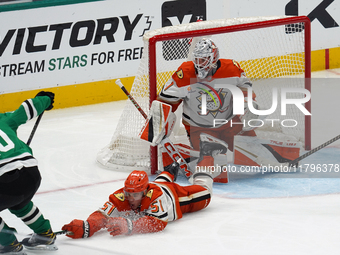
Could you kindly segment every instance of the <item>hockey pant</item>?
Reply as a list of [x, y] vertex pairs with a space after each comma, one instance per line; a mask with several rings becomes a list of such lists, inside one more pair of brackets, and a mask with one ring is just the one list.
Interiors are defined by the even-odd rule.
[[168, 173], [163, 171], [160, 175], [157, 176], [154, 182], [161, 186], [163, 190], [167, 193], [167, 195], [171, 197], [172, 201], [174, 201], [175, 209], [177, 215], [176, 219], [182, 218], [182, 214], [192, 212], [198, 211], [203, 209], [209, 205], [211, 198], [211, 194], [209, 190], [204, 187], [200, 185], [196, 185], [182, 186], [178, 184], [173, 182], [173, 179], [168, 176], [173, 176]]
[[[46, 220], [31, 200], [40, 186], [41, 180], [41, 176], [38, 167], [31, 167], [27, 168], [23, 167], [22, 169], [8, 172], [0, 176], [0, 211], [7, 209], [19, 218], [36, 233], [41, 233], [45, 232], [51, 228], [49, 220]], [[8, 232], [4, 231], [0, 235], [0, 241], [1, 245], [8, 245], [16, 239], [15, 235], [10, 233], [16, 230], [11, 228], [0, 218], [0, 231], [5, 230], [10, 231]]]
[[17, 210], [21, 209], [30, 202], [40, 185], [41, 181], [41, 176], [37, 167], [25, 168], [25, 167], [20, 170], [14, 170], [6, 173], [0, 176], [0, 211], [6, 209], [10, 209]]

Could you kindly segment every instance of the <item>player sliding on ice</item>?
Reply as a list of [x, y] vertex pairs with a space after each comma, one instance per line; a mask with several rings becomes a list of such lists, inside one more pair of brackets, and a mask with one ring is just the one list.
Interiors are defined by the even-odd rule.
[[31, 200], [34, 195], [40, 186], [41, 178], [37, 160], [33, 157], [31, 148], [17, 137], [17, 130], [19, 126], [43, 113], [44, 110], [52, 110], [54, 101], [54, 94], [51, 92], [40, 91], [34, 99], [29, 99], [22, 103], [20, 107], [13, 112], [9, 112], [0, 114], [0, 211], [7, 209], [13, 214], [23, 221], [35, 233], [30, 237], [19, 242], [14, 234], [16, 230], [8, 226], [0, 216], [0, 254], [27, 254], [23, 252], [23, 245], [29, 249], [47, 249], [54, 250], [58, 248], [54, 245], [56, 237], [51, 228], [49, 220], [45, 219], [40, 211]]
[[158, 232], [164, 229], [169, 221], [173, 221], [182, 218], [183, 213], [194, 212], [206, 208], [210, 202], [212, 191], [212, 186], [213, 180], [210, 172], [200, 171], [195, 172], [193, 176], [193, 185], [187, 186], [181, 186], [174, 182], [178, 172], [179, 164], [175, 162], [164, 171], [156, 177], [155, 181], [149, 182], [146, 172], [136, 170], [130, 173], [125, 182], [124, 187], [118, 190], [109, 196], [109, 201], [105, 203], [103, 207], [91, 214], [85, 221], [76, 219], [63, 226], [62, 229], [67, 232], [67, 236], [71, 238], [86, 238], [91, 236], [102, 228], [106, 228], [109, 233], [113, 236]]

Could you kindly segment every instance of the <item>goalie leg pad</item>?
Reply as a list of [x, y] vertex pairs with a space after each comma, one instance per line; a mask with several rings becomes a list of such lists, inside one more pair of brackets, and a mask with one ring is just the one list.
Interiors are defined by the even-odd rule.
[[[176, 148], [181, 155], [183, 159], [185, 159], [189, 167], [190, 173], [186, 172], [186, 177], [190, 177], [189, 182], [193, 184], [193, 175], [196, 171], [198, 163], [200, 152], [196, 150], [191, 149], [190, 146], [183, 144], [174, 144]], [[208, 162], [203, 161], [198, 165], [214, 165], [218, 168], [223, 169], [227, 164], [227, 155], [223, 154], [219, 154], [214, 157], [216, 158], [207, 157]], [[171, 165], [175, 161], [169, 155], [168, 153], [164, 151], [164, 148], [162, 148], [162, 155], [160, 165], [160, 171], [163, 171], [166, 167]], [[214, 182], [228, 183], [228, 171], [214, 171], [215, 174], [212, 177], [214, 178]]]
[[288, 163], [299, 156], [301, 144], [300, 142], [286, 141], [270, 139], [271, 140], [261, 139], [257, 137], [235, 136], [234, 155], [234, 164], [244, 165], [259, 166], [288, 166]]
[[[202, 168], [206, 168], [207, 171], [216, 182], [220, 182], [227, 183], [228, 181], [228, 173], [223, 171], [223, 166], [227, 164], [227, 154], [228, 144], [223, 141], [205, 133], [201, 133], [200, 138], [200, 155], [199, 162], [196, 167]], [[222, 157], [222, 162], [221, 160]]]

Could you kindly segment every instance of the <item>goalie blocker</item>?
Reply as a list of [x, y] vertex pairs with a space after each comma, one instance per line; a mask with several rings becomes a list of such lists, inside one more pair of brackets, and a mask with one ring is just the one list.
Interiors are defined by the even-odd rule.
[[152, 102], [150, 110], [150, 115], [140, 134], [140, 138], [147, 141], [151, 143], [152, 146], [155, 146], [161, 143], [164, 138], [169, 137], [173, 129], [174, 125], [176, 121], [176, 115], [172, 111], [172, 105], [167, 104], [156, 100]]
[[[171, 160], [170, 165], [174, 162], [180, 159], [180, 169], [183, 175], [188, 179], [192, 176], [193, 172], [189, 170], [189, 167], [186, 161], [176, 148], [168, 137], [169, 137], [174, 127], [176, 120], [176, 115], [172, 111], [172, 106], [161, 102], [156, 100], [152, 102], [150, 110], [150, 115], [145, 124], [142, 130], [139, 135], [140, 138], [149, 142], [154, 146], [160, 145]], [[160, 166], [163, 167], [164, 165]]]

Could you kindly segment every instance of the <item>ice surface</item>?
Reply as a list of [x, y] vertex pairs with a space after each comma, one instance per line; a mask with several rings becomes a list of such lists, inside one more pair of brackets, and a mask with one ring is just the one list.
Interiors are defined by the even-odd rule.
[[[87, 239], [73, 240], [64, 236], [58, 236], [57, 243], [59, 250], [54, 252], [37, 252], [27, 251], [28, 254], [80, 254], [84, 255], [95, 254], [224, 254], [300, 254], [338, 254], [340, 249], [340, 178], [297, 178], [293, 173], [283, 176], [257, 174], [231, 174], [231, 182], [227, 184], [214, 184], [214, 195], [211, 203], [205, 210], [186, 215], [178, 221], [169, 223], [165, 230], [159, 233], [129, 236], [112, 237], [104, 230]], [[41, 173], [43, 178], [41, 186], [33, 201], [50, 221], [55, 232], [60, 230], [63, 225], [74, 219], [85, 219], [108, 199], [109, 194], [121, 187], [128, 173], [106, 170], [94, 162], [98, 151], [110, 141], [120, 115], [126, 102], [122, 101], [74, 108], [55, 110], [45, 113], [31, 144], [35, 156], [39, 161]], [[340, 70], [330, 70], [312, 74], [319, 78], [313, 81], [312, 94], [312, 148], [338, 135], [340, 124], [339, 116], [340, 108], [338, 97], [340, 93]], [[300, 162], [306, 164], [340, 164], [340, 143], [339, 141]], [[7, 211], [0, 213], [7, 224], [17, 229], [19, 240], [31, 232], [21, 221]], [[19, 136], [26, 142], [34, 124], [34, 120], [19, 128]], [[186, 179], [179, 178], [180, 184], [187, 185]]]

